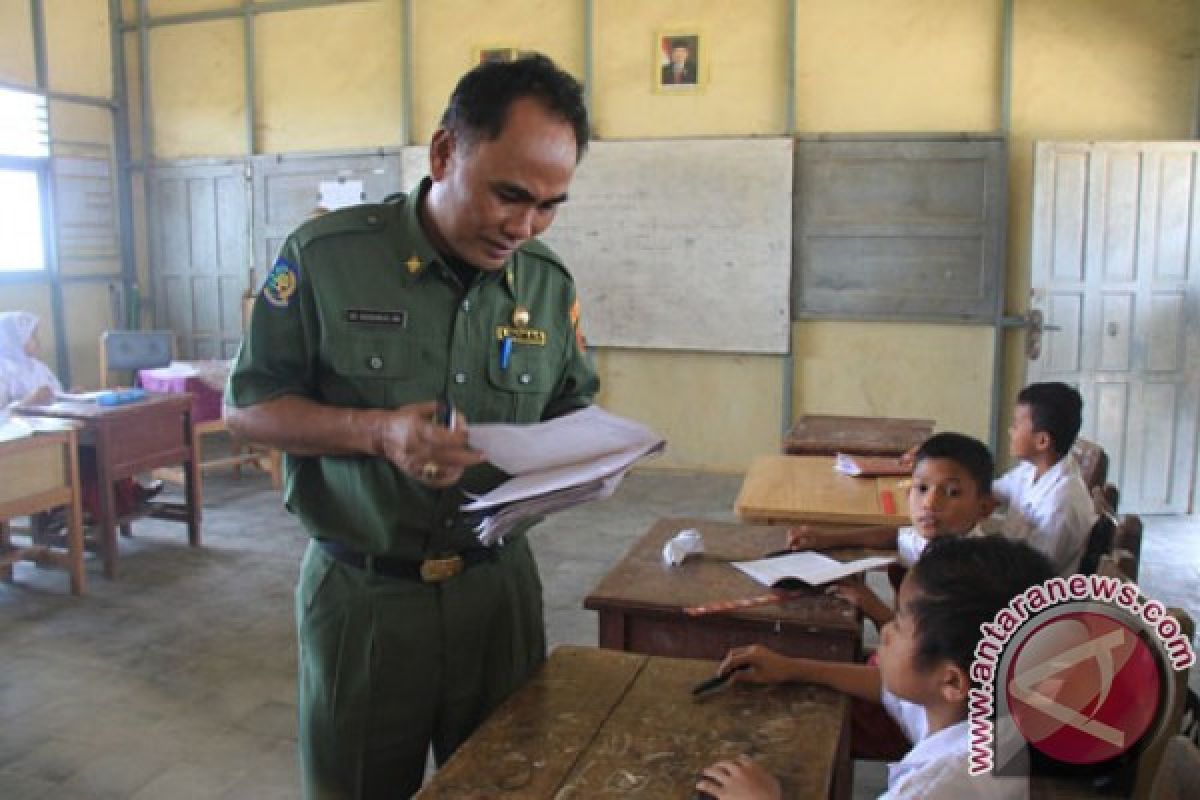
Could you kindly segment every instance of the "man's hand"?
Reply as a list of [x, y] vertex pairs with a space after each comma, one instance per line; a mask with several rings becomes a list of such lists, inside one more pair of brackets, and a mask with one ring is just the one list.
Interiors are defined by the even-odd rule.
[[453, 424], [448, 427], [439, 424], [435, 418], [438, 406], [434, 401], [399, 407], [395, 410], [379, 413], [375, 435], [376, 451], [408, 475], [432, 488], [445, 488], [458, 483], [467, 467], [480, 463], [484, 460], [483, 455], [468, 448], [466, 418], [456, 411]]
[[716, 800], [779, 800], [782, 796], [782, 789], [777, 779], [757, 762], [745, 754], [736, 759], [718, 762], [704, 769], [696, 785], [696, 789], [706, 792]]
[[54, 400], [55, 394], [54, 390], [48, 386], [41, 386], [22, 399], [20, 403], [21, 406], [39, 406], [51, 404]]
[[794, 550], [816, 550], [829, 549], [838, 545], [835, 538], [829, 531], [818, 529], [808, 525], [801, 525], [788, 528], [788, 548]]
[[730, 682], [744, 682], [766, 684], [774, 684], [796, 679], [798, 659], [786, 657], [760, 644], [730, 650], [718, 668], [718, 674], [730, 673]]

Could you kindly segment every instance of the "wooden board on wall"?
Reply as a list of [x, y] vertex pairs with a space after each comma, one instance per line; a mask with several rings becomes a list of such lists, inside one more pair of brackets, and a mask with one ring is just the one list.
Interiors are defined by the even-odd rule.
[[[785, 138], [592, 142], [570, 188], [570, 198], [542, 239], [562, 257], [578, 283], [588, 341], [596, 346], [775, 354], [787, 353], [789, 343], [789, 288], [791, 261], [792, 140]], [[407, 147], [403, 161], [405, 186], [413, 187], [427, 168], [426, 147]]]

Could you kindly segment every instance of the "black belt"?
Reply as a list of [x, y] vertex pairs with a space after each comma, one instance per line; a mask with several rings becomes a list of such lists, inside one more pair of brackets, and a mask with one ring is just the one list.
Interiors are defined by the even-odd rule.
[[393, 557], [368, 555], [340, 543], [326, 540], [316, 540], [321, 547], [332, 559], [379, 576], [430, 583], [439, 583], [455, 576], [474, 565], [495, 560], [496, 552], [493, 548], [479, 547], [418, 561]]

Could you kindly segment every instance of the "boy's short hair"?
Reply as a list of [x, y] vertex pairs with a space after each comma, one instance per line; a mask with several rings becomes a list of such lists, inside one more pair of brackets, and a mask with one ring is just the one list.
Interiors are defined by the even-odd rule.
[[927, 669], [944, 660], [950, 660], [969, 673], [982, 624], [989, 621], [1015, 597], [1030, 587], [1054, 578], [1056, 573], [1046, 556], [1025, 543], [996, 534], [982, 537], [938, 537], [930, 542], [913, 568], [908, 579], [914, 582], [914, 594], [909, 606], [915, 626], [917, 668]]
[[546, 55], [529, 54], [510, 62], [485, 61], [472, 69], [461, 78], [452, 93], [440, 122], [441, 127], [452, 132], [468, 145], [497, 139], [502, 133], [512, 104], [520, 98], [529, 97], [540, 103], [544, 109], [571, 125], [577, 145], [576, 163], [581, 160], [588, 146], [590, 130], [581, 84], [572, 76], [559, 68]]
[[967, 471], [976, 484], [981, 494], [990, 494], [994, 469], [994, 462], [991, 454], [986, 445], [974, 438], [963, 434], [947, 432], [933, 435], [918, 448], [914, 460], [914, 467], [925, 459], [935, 458], [951, 460]]
[[1029, 407], [1033, 431], [1047, 433], [1050, 437], [1057, 455], [1061, 457], [1069, 452], [1081, 428], [1083, 400], [1079, 392], [1069, 385], [1059, 382], [1030, 383], [1017, 394], [1017, 404]]

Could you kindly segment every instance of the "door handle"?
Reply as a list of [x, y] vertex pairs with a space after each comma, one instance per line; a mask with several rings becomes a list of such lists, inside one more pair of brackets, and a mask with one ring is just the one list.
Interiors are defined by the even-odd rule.
[[1062, 331], [1061, 326], [1045, 324], [1043, 311], [1035, 308], [1030, 310], [1025, 319], [1025, 326], [1028, 331], [1025, 344], [1025, 355], [1030, 360], [1036, 360], [1041, 356], [1042, 342], [1042, 334], [1046, 331]]

